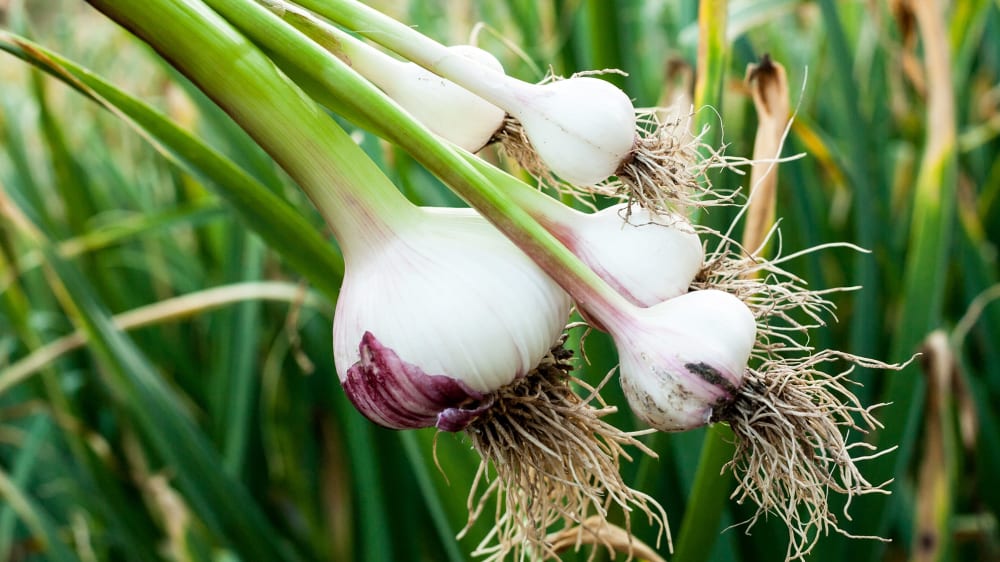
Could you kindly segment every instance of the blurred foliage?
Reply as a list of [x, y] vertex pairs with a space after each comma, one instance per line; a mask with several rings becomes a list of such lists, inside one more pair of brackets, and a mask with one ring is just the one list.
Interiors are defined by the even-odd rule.
[[[0, 54], [0, 335], [0, 558], [6, 560], [463, 560], [486, 530], [480, 526], [458, 544], [451, 536], [466, 522], [466, 494], [478, 459], [460, 436], [382, 430], [358, 416], [340, 391], [329, 348], [334, 291], [312, 284], [323, 296], [305, 292], [310, 277], [280, 240], [264, 243], [244, 210], [196, 164], [166, 155], [114, 115], [11, 55]], [[859, 535], [883, 534], [891, 543], [832, 536], [822, 539], [810, 560], [984, 560], [1000, 558], [1000, 492], [990, 482], [1000, 471], [1000, 425], [993, 407], [1000, 399], [1000, 304], [975, 298], [998, 283], [997, 244], [1000, 234], [1000, 4], [986, 0], [955, 2], [946, 9], [949, 81], [929, 80], [923, 41], [907, 2], [731, 1], [716, 106], [709, 114], [729, 155], [751, 154], [756, 117], [742, 78], [745, 67], [767, 52], [787, 68], [797, 114], [784, 153], [808, 155], [780, 167], [778, 209], [785, 252], [834, 241], [858, 242], [871, 254], [832, 250], [803, 257], [789, 267], [816, 287], [863, 285], [859, 291], [835, 296], [839, 319], [817, 337], [816, 345], [897, 361], [910, 355], [933, 329], [951, 334], [968, 311], [971, 323], [948, 341], [957, 371], [952, 384], [931, 397], [918, 365], [895, 375], [857, 372], [863, 402], [894, 401], [880, 416], [887, 430], [869, 439], [901, 447], [884, 461], [868, 463], [874, 482], [893, 478], [893, 495], [856, 501], [846, 528]], [[373, 1], [376, 7], [446, 43], [465, 42], [480, 21], [476, 41], [502, 59], [509, 74], [531, 80], [593, 68], [622, 68], [621, 86], [643, 107], [693, 94], [698, 36], [699, 3], [689, 0], [412, 1]], [[151, 105], [244, 171], [249, 181], [297, 211], [295, 220], [321, 234], [326, 229], [303, 195], [233, 123], [152, 52], [78, 1], [0, 2], [3, 28], [29, 36]], [[626, 465], [626, 480], [662, 501], [676, 531], [690, 510], [688, 505], [705, 431], [649, 439], [661, 458]], [[722, 528], [746, 519], [749, 507], [726, 503], [713, 544], [698, 545], [704, 561], [780, 560], [785, 540], [781, 526], [762, 523], [749, 534]], [[358, 131], [357, 139], [407, 196], [422, 204], [457, 205], [461, 202], [403, 152]], [[950, 167], [933, 167], [927, 149], [942, 131], [927, 109], [934, 92], [950, 88], [956, 104], [957, 138]], [[303, 288], [277, 300], [253, 294], [220, 305], [181, 306], [173, 297], [267, 279]], [[614, 349], [602, 334], [589, 336], [583, 377], [597, 381], [615, 364]], [[110, 316], [163, 302], [174, 310], [123, 336]], [[93, 343], [56, 354], [48, 344], [78, 329]], [[919, 271], [920, 235], [932, 240], [942, 261]], [[944, 489], [925, 489], [920, 466], [938, 466]], [[46, 359], [32, 376], [12, 378], [26, 357]], [[944, 448], [927, 445], [929, 424], [945, 428]], [[720, 172], [716, 185], [738, 187], [746, 177]], [[621, 428], [639, 427], [625, 409], [613, 417]], [[703, 220], [724, 225], [731, 215], [718, 209]], [[609, 403], [625, 404], [614, 383], [605, 392]], [[933, 511], [935, 526], [921, 525], [920, 507]], [[336, 250], [331, 241], [322, 258], [336, 264]], [[640, 523], [639, 537], [653, 539]]]

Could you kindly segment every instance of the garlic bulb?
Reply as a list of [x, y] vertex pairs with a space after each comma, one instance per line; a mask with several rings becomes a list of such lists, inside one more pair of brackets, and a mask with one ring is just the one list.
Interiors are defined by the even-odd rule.
[[405, 52], [415, 61], [436, 73], [457, 83], [515, 117], [520, 123], [528, 140], [546, 166], [568, 182], [584, 186], [596, 184], [613, 175], [629, 159], [636, 140], [636, 115], [631, 101], [624, 92], [607, 81], [590, 77], [576, 77], [539, 84], [531, 84], [506, 75], [502, 71], [476, 63], [443, 49], [437, 49], [432, 59], [414, 51]]
[[[413, 63], [403, 63], [381, 52], [371, 57], [377, 66], [358, 67], [357, 58], [352, 61], [358, 71], [370, 79], [419, 121], [433, 132], [468, 151], [475, 153], [484, 147], [503, 124], [506, 112], [458, 85], [436, 75]], [[450, 51], [472, 62], [502, 73], [503, 67], [496, 57], [484, 50], [470, 45], [449, 46]]]
[[619, 329], [612, 332], [620, 359], [620, 381], [627, 400], [638, 417], [656, 429], [663, 431], [682, 431], [702, 426], [714, 421], [737, 397], [756, 335], [755, 319], [749, 308], [738, 297], [715, 289], [691, 292], [646, 309], [636, 309], [628, 320], [627, 329]]
[[505, 77], [504, 83], [506, 94], [492, 101], [504, 108], [520, 122], [527, 137], [541, 159], [551, 171], [570, 183], [585, 186], [596, 184], [615, 174], [631, 152], [635, 142], [636, 115], [631, 101], [624, 92], [607, 81], [590, 77], [577, 77], [536, 85]]
[[474, 211], [467, 209], [422, 209], [423, 216], [398, 237], [349, 262], [334, 320], [334, 358], [344, 389], [356, 407], [370, 419], [384, 426], [400, 429], [435, 425], [444, 430], [459, 431], [475, 418], [483, 396], [532, 371], [560, 335], [570, 307], [569, 297], [521, 251]]
[[635, 206], [630, 211], [627, 204], [618, 204], [590, 214], [580, 213], [567, 208], [559, 214], [567, 216], [557, 225], [541, 217], [543, 223], [577, 256], [631, 303], [640, 306], [652, 306], [687, 292], [692, 281], [701, 269], [704, 257], [704, 249], [691, 224], [681, 215], [654, 215], [642, 208]]

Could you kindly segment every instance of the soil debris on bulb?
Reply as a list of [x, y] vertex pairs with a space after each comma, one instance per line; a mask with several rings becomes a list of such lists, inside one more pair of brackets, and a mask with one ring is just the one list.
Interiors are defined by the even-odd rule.
[[[490, 407], [464, 430], [482, 459], [468, 497], [469, 521], [458, 537], [465, 535], [481, 517], [488, 517], [486, 510], [491, 501], [496, 501], [494, 526], [472, 554], [490, 561], [558, 559], [558, 552], [549, 541], [550, 531], [556, 524], [568, 529], [594, 517], [605, 520], [616, 505], [624, 515], [624, 529], [630, 534], [634, 515], [644, 515], [648, 523], [657, 528], [657, 546], [664, 533], [670, 539], [666, 513], [655, 499], [628, 486], [620, 476], [621, 459], [633, 460], [624, 447], [632, 447], [653, 457], [657, 455], [637, 439], [637, 433], [625, 432], [602, 420], [618, 409], [603, 402], [596, 388], [573, 376], [572, 351], [564, 347], [565, 335], [533, 372], [490, 396]], [[581, 398], [572, 386], [580, 387], [587, 395]], [[610, 553], [614, 545], [604, 544]]]

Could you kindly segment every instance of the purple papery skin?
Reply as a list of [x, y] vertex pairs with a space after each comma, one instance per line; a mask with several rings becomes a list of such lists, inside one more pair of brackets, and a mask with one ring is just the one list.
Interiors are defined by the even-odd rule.
[[479, 404], [485, 395], [470, 388], [461, 381], [445, 375], [429, 375], [418, 366], [405, 362], [391, 349], [381, 344], [372, 333], [366, 331], [359, 346], [360, 360], [350, 367], [342, 383], [346, 395], [358, 410], [370, 420], [382, 426], [394, 429], [411, 429], [435, 426], [444, 431], [455, 432], [465, 428], [489, 407], [491, 403]]

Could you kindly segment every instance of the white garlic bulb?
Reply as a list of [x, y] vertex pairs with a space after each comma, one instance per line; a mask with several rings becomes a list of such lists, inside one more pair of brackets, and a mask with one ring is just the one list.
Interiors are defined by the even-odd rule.
[[424, 217], [370, 253], [353, 259], [348, 265], [334, 320], [334, 359], [345, 391], [361, 412], [374, 421], [387, 427], [407, 428], [437, 425], [440, 429], [459, 430], [472, 420], [484, 396], [533, 370], [562, 333], [571, 300], [538, 266], [472, 209], [422, 209]]
[[624, 327], [618, 327], [612, 334], [619, 352], [621, 386], [634, 413], [652, 427], [664, 431], [682, 431], [705, 425], [736, 399], [756, 336], [755, 320], [749, 308], [735, 296], [718, 290], [702, 290], [688, 293], [647, 309], [637, 309]]

